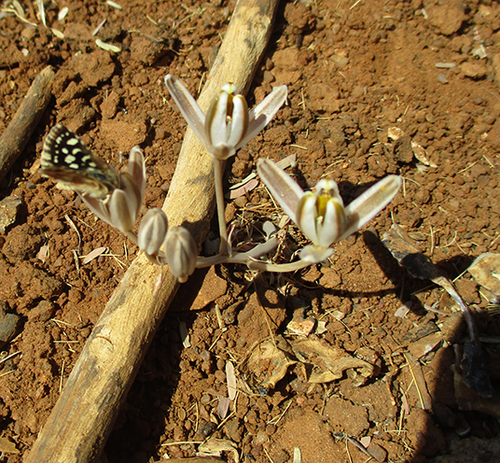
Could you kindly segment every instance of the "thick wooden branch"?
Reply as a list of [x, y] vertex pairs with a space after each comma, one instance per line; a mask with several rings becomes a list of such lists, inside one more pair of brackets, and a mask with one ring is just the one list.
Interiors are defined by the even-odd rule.
[[[142, 255], [134, 261], [110, 299], [86, 344], [53, 410], [27, 458], [26, 463], [81, 463], [93, 461], [99, 455], [110, 432], [115, 418], [134, 379], [143, 357], [178, 288], [178, 284], [169, 272], [153, 265]], [[278, 0], [239, 0], [218, 55], [199, 101], [204, 110], [225, 82], [232, 81], [241, 89], [247, 89], [267, 44]], [[189, 129], [186, 134], [170, 189], [164, 205], [170, 225], [187, 225], [199, 243], [205, 238], [213, 208], [214, 189], [211, 158]]]
[[51, 66], [46, 66], [34, 80], [16, 113], [0, 138], [0, 182], [4, 178], [23, 150], [37, 125], [50, 100], [52, 93], [52, 85], [55, 74]]

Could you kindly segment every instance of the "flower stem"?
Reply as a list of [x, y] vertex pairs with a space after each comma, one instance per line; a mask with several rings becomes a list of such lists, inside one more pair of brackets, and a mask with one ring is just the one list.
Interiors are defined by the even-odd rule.
[[224, 161], [218, 159], [214, 157], [214, 171], [215, 191], [217, 210], [220, 238], [220, 246], [219, 251], [222, 256], [230, 256], [230, 249], [228, 243], [228, 237], [225, 216], [225, 205], [223, 193], [223, 178]]

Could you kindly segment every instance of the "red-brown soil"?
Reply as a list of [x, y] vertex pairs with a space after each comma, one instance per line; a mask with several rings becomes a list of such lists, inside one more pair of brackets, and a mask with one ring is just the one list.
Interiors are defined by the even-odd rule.
[[[167, 457], [193, 457], [198, 446], [188, 443], [212, 435], [233, 442], [243, 462], [292, 462], [294, 447], [300, 448], [303, 463], [365, 461], [369, 458], [344, 437], [368, 438], [379, 462], [487, 462], [499, 454], [498, 397], [467, 409], [459, 402], [453, 376], [454, 347], [467, 337], [460, 315], [440, 288], [412, 278], [379, 242], [394, 221], [404, 228], [427, 256], [454, 279], [480, 254], [499, 251], [500, 45], [500, 4], [490, 1], [362, 1], [322, 0], [281, 3], [269, 46], [249, 93], [249, 103], [260, 102], [275, 84], [288, 84], [289, 100], [270, 125], [227, 166], [226, 180], [236, 184], [251, 172], [260, 156], [279, 160], [296, 153], [298, 162], [292, 172], [302, 186], [310, 188], [323, 176], [335, 178], [347, 203], [378, 179], [392, 172], [404, 177], [403, 189], [390, 206], [364, 229], [336, 246], [331, 260], [293, 275], [255, 277], [241, 267], [227, 266], [195, 274], [181, 289], [175, 306], [182, 311], [169, 311], [148, 353], [104, 451], [109, 462], [153, 462]], [[132, 146], [139, 144], [147, 157], [148, 184], [145, 207], [160, 207], [168, 190], [186, 126], [162, 82], [167, 72], [181, 78], [195, 95], [213, 61], [234, 8], [234, 1], [178, 2], [121, 1], [121, 11], [100, 2], [46, 2], [47, 25], [64, 33], [65, 39], [56, 38], [35, 15], [35, 3], [23, 2], [31, 27], [10, 14], [0, 20], [0, 134], [4, 131], [34, 79], [48, 63], [57, 70], [53, 99], [24, 152], [1, 184], [1, 198], [15, 195], [23, 201], [16, 220], [0, 237], [0, 300], [6, 312], [20, 315], [18, 334], [3, 347], [3, 356], [19, 353], [0, 365], [0, 461], [22, 462], [44, 424], [96, 320], [138, 250], [118, 232], [95, 218], [74, 193], [57, 191], [53, 182], [37, 174], [44, 137], [58, 121], [70, 127], [102, 158], [115, 165]], [[229, 359], [238, 368], [249, 347], [273, 334], [296, 339], [284, 330], [298, 308], [310, 320], [326, 322], [325, 332], [308, 336], [376, 365], [374, 375], [361, 387], [352, 370], [328, 384], [308, 384], [299, 363], [272, 389], [263, 395], [240, 392], [223, 424], [217, 413], [219, 398], [227, 395], [225, 367]], [[461, 295], [481, 313], [477, 318], [493, 383], [498, 382], [498, 319], [484, 312], [488, 301], [467, 272], [455, 282]], [[265, 188], [261, 187], [229, 204], [228, 217], [240, 226], [271, 209]], [[435, 332], [436, 347], [412, 363], [424, 335]], [[420, 143], [434, 167], [425, 166], [414, 158], [408, 141]], [[431, 398], [431, 408], [424, 411], [416, 377], [423, 378]], [[110, 250], [85, 265], [81, 258], [102, 245]], [[402, 128], [407, 144], [389, 139], [388, 128]], [[179, 332], [179, 323], [187, 324], [191, 346], [184, 349]], [[121, 46], [121, 53], [101, 50], [94, 38]], [[403, 304], [410, 310], [401, 318], [394, 315]], [[67, 5], [68, 15], [59, 21], [58, 12]], [[438, 301], [438, 313], [424, 310]], [[91, 33], [106, 19], [96, 36]]]

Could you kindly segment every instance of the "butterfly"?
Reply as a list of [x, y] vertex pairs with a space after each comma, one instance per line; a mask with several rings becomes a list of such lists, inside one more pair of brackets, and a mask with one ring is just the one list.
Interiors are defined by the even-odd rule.
[[120, 186], [120, 177], [116, 170], [94, 154], [73, 132], [61, 124], [57, 124], [50, 131], [45, 140], [41, 158], [40, 174], [57, 182], [57, 187], [61, 189], [70, 190], [96, 198], [103, 199], [110, 195], [112, 191]]

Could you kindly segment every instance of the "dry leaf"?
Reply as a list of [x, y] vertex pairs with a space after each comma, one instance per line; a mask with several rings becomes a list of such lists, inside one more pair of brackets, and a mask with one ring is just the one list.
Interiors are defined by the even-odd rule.
[[105, 247], [98, 247], [85, 256], [82, 262], [84, 264], [86, 264], [90, 262], [105, 252], [107, 248]]
[[229, 398], [225, 397], [219, 397], [219, 401], [217, 409], [217, 413], [221, 420], [225, 419], [227, 415], [231, 401]]
[[259, 181], [256, 179], [252, 179], [235, 189], [231, 189], [229, 195], [230, 199], [235, 199], [242, 196], [256, 188], [259, 184]]
[[496, 253], [484, 253], [477, 257], [467, 270], [474, 278], [479, 285], [498, 296], [500, 296], [500, 254]]
[[225, 439], [210, 438], [210, 439], [202, 444], [198, 448], [198, 452], [201, 454], [211, 456], [220, 456], [222, 452], [229, 452], [233, 453], [234, 462], [239, 463], [239, 457], [238, 450], [236, 446], [232, 441]]
[[414, 342], [409, 346], [409, 351], [412, 357], [416, 360], [418, 360], [425, 355], [433, 350], [441, 343], [442, 339], [442, 332], [436, 332], [429, 335], [425, 336]]
[[360, 379], [358, 385], [364, 384], [374, 373], [374, 366], [363, 360], [350, 356], [342, 349], [330, 346], [322, 341], [315, 339], [301, 339], [291, 343], [292, 347], [298, 358], [304, 367], [304, 372], [309, 383], [324, 383], [333, 381], [342, 378], [345, 370], [352, 369], [359, 369]]
[[36, 257], [43, 263], [45, 263], [46, 260], [49, 255], [49, 245], [47, 244], [43, 245], [42, 245], [39, 250]]
[[121, 52], [121, 48], [117, 46], [110, 44], [106, 43], [99, 39], [96, 39], [95, 41], [96, 45], [104, 50], [109, 51], [113, 51], [111, 52], [117, 53]]
[[388, 130], [388, 138], [389, 138], [394, 141], [398, 140], [400, 138], [405, 135], [405, 132], [401, 129], [397, 127], [389, 127]]
[[423, 164], [430, 167], [437, 168], [437, 165], [434, 163], [428, 158], [426, 150], [419, 144], [415, 142], [412, 139], [411, 144], [411, 145], [413, 152], [413, 153], [416, 159]]
[[290, 346], [286, 340], [281, 336], [277, 336], [272, 340], [267, 340], [259, 344], [254, 345], [250, 350], [248, 356], [242, 364], [240, 372], [244, 374], [252, 387], [260, 392], [267, 391], [273, 389], [277, 382], [281, 380], [287, 372], [289, 366], [296, 363]]
[[233, 365], [231, 361], [226, 362], [226, 376], [228, 392], [228, 398], [233, 401], [236, 396], [237, 390], [237, 384], [234, 366]]
[[19, 450], [16, 447], [15, 443], [9, 439], [5, 437], [0, 437], [0, 452], [4, 453], [19, 454]]
[[421, 408], [425, 410], [430, 410], [432, 406], [432, 399], [428, 391], [427, 386], [422, 370], [420, 363], [414, 361], [409, 354], [405, 354], [405, 358], [406, 358], [412, 379], [418, 395]]

